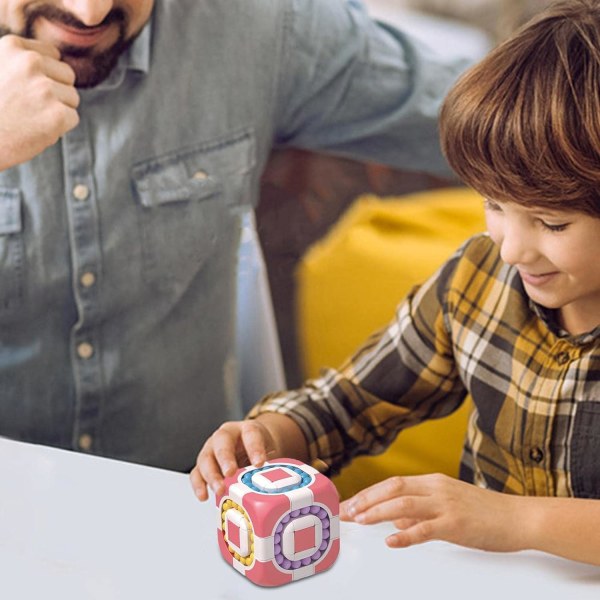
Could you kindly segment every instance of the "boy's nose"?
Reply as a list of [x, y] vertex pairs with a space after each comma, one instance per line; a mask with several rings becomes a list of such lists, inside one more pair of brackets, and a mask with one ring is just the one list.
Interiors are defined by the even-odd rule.
[[511, 265], [523, 264], [528, 264], [534, 261], [537, 256], [534, 241], [530, 235], [526, 235], [520, 231], [505, 232], [500, 247], [500, 254], [503, 261]]
[[101, 23], [115, 4], [114, 0], [63, 0], [64, 9], [72, 14], [76, 18], [87, 26], [92, 27]]

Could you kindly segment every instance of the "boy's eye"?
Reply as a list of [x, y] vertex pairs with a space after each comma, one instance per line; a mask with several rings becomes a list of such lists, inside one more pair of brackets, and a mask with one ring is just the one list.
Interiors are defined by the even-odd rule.
[[569, 224], [568, 223], [554, 224], [549, 223], [542, 221], [541, 220], [542, 225], [547, 229], [550, 231], [555, 232], [559, 232], [563, 231], [567, 228]]
[[485, 210], [496, 211], [502, 211], [501, 207], [497, 203], [492, 201], [493, 200], [485, 199], [484, 202], [484, 208]]

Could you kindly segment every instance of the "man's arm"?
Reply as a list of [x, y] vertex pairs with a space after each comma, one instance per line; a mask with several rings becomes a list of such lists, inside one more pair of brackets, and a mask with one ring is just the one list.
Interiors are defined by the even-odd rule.
[[471, 59], [435, 53], [411, 37], [393, 27], [374, 22], [358, 0], [290, 0], [288, 10], [280, 70], [276, 117], [277, 128], [275, 141], [279, 144], [326, 151], [356, 159], [386, 164], [405, 170], [425, 171], [447, 177], [452, 173], [442, 156], [439, 145], [437, 125], [438, 111], [443, 97], [456, 78], [468, 65]]
[[29, 160], [53, 144], [65, 133], [77, 125], [79, 118], [76, 110], [79, 103], [79, 96], [74, 86], [75, 75], [71, 67], [61, 61], [59, 51], [49, 44], [12, 35], [6, 35], [0, 39], [0, 113], [0, 171]]

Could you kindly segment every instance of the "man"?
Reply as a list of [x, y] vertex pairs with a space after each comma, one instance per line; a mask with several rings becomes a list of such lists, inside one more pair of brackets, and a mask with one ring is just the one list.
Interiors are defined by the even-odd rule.
[[0, 60], [3, 67], [0, 77], [0, 289], [0, 435], [174, 469], [190, 469], [198, 448], [219, 423], [240, 415], [235, 356], [235, 273], [241, 214], [256, 202], [260, 174], [273, 144], [307, 147], [447, 174], [437, 143], [436, 116], [441, 96], [464, 64], [428, 55], [400, 33], [371, 23], [359, 3], [349, 0], [0, 0]]

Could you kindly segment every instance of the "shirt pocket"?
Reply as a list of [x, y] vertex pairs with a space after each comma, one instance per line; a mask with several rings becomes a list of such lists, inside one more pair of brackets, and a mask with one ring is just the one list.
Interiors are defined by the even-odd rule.
[[571, 482], [573, 490], [575, 496], [585, 498], [600, 498], [600, 402], [592, 401], [578, 403], [574, 421], [571, 454]]
[[158, 290], [181, 293], [219, 247], [220, 238], [230, 239], [230, 231], [225, 235], [239, 218], [232, 209], [251, 196], [252, 169], [255, 165], [255, 141], [251, 132], [246, 131], [157, 157], [135, 165], [132, 171], [133, 188], [139, 204], [142, 250], [142, 270], [147, 284]]
[[20, 305], [22, 299], [24, 282], [24, 249], [21, 191], [14, 188], [0, 188], [0, 313], [5, 313]]

